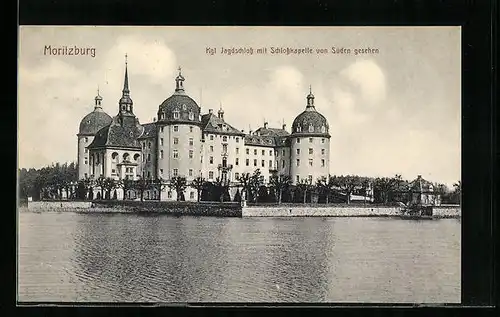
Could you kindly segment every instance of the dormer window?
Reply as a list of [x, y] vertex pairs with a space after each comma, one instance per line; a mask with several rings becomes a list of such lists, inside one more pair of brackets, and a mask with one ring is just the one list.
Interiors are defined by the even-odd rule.
[[189, 120], [194, 120], [194, 116], [193, 112], [189, 112]]
[[224, 141], [222, 142], [227, 142], [227, 136], [223, 136], [222, 140]]
[[326, 132], [326, 127], [323, 125], [321, 128], [321, 132], [324, 133]]
[[175, 119], [179, 119], [180, 115], [179, 111], [177, 110], [176, 109], [173, 113], [174, 120]]
[[186, 110], [187, 108], [185, 104], [182, 104], [182, 110]]
[[311, 123], [309, 126], [309, 132], [314, 132], [314, 127]]

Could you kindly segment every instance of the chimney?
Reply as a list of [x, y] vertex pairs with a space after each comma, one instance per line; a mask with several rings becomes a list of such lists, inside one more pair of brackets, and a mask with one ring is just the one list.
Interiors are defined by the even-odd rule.
[[209, 109], [209, 114], [213, 114], [213, 109]]
[[264, 128], [267, 129], [268, 127], [268, 122], [265, 122], [264, 124]]
[[282, 127], [283, 130], [286, 130], [286, 124], [283, 124]]

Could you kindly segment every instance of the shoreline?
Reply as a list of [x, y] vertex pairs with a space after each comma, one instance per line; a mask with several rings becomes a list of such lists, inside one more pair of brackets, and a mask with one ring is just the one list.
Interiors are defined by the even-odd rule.
[[[368, 206], [345, 205], [337, 206], [291, 204], [275, 205], [252, 205], [243, 207], [238, 203], [228, 202], [224, 203], [214, 202], [175, 202], [147, 201], [143, 202], [137, 201], [44, 201], [40, 202], [31, 202], [26, 206], [19, 206], [19, 212], [26, 212], [43, 213], [50, 212], [54, 213], [67, 212], [93, 214], [129, 214], [152, 215], [229, 217], [245, 218], [258, 217], [282, 218], [303, 217], [379, 218], [400, 218], [401, 214], [398, 207], [368, 205]], [[434, 206], [433, 219], [461, 219], [461, 206]]]

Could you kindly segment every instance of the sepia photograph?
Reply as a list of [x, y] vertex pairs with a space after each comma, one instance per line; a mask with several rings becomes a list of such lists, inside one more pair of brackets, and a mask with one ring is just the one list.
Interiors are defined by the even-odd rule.
[[348, 303], [460, 304], [461, 300], [461, 27], [352, 27], [78, 26], [20, 26], [18, 32], [17, 273], [17, 303]]

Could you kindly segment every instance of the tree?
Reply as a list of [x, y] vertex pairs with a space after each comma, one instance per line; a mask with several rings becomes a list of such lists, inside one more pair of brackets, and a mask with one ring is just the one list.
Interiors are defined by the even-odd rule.
[[100, 196], [99, 194], [98, 199], [103, 199], [104, 193], [104, 185], [105, 187], [106, 178], [102, 175], [96, 179], [95, 182], [96, 185], [99, 186], [100, 190]]
[[374, 190], [381, 196], [377, 199], [386, 204], [389, 202], [389, 198], [401, 180], [401, 176], [399, 175], [394, 176], [396, 177], [390, 178], [385, 177], [381, 178], [376, 178], [374, 182]]
[[360, 186], [361, 192], [363, 196], [363, 202], [365, 206], [366, 204], [366, 200], [367, 192], [370, 187], [370, 179], [367, 177], [361, 177], [360, 180]]
[[328, 204], [329, 202], [329, 197], [331, 194], [334, 187], [334, 177], [328, 175], [328, 177], [324, 176], [319, 178], [316, 183], [316, 187], [317, 187], [321, 194], [325, 196], [325, 203]]
[[123, 179], [122, 179], [118, 182], [117, 183], [117, 187], [123, 189], [123, 200], [126, 200], [128, 191], [134, 188], [134, 181], [128, 176], [127, 176]]
[[284, 190], [287, 190], [291, 183], [291, 178], [287, 175], [281, 175], [273, 174], [270, 179], [270, 185], [274, 188], [276, 196], [276, 201], [277, 199], [278, 204], [281, 204]]
[[302, 195], [304, 205], [306, 202], [307, 195], [313, 188], [312, 181], [307, 179], [301, 179], [296, 185], [297, 188]]
[[201, 198], [201, 193], [204, 187], [206, 181], [205, 180], [202, 176], [199, 176], [194, 179], [193, 180], [189, 185], [191, 187], [197, 191], [197, 201], [199, 202]]
[[354, 191], [360, 186], [360, 180], [359, 176], [355, 176], [351, 175], [344, 176], [340, 175], [342, 176], [336, 177], [334, 178], [334, 182], [335, 186], [339, 188], [342, 192], [343, 191], [346, 196], [347, 205], [348, 204], [350, 204], [351, 196]]
[[139, 191], [140, 195], [140, 200], [141, 202], [144, 201], [144, 192], [152, 187], [152, 182], [146, 178], [140, 177], [135, 181], [133, 183], [133, 188], [138, 191]]
[[258, 193], [259, 189], [263, 184], [264, 182], [263, 177], [261, 174], [260, 169], [256, 169], [252, 175], [250, 177], [248, 183], [248, 188], [250, 192], [252, 200], [255, 202], [257, 201]]
[[155, 187], [158, 192], [158, 200], [161, 201], [161, 194], [164, 189], [168, 187], [168, 183], [162, 178], [161, 177], [157, 177], [153, 182], [153, 186]]
[[117, 183], [114, 179], [107, 177], [109, 178], [105, 178], [102, 185], [103, 187], [106, 191], [106, 199], [111, 199], [111, 192], [117, 187]]
[[218, 177], [215, 180], [214, 184], [217, 197], [218, 197], [220, 202], [229, 201], [230, 201], [230, 198], [228, 190], [229, 188], [229, 180]]
[[179, 176], [171, 178], [170, 182], [168, 185], [170, 189], [175, 190], [175, 191], [177, 195], [177, 199], [175, 200], [179, 201], [184, 200], [184, 192], [187, 187], [187, 182], [185, 177], [181, 176]]
[[241, 202], [242, 199], [239, 188], [238, 187], [233, 200], [235, 202]]
[[258, 201], [261, 202], [269, 202], [269, 195], [267, 187], [263, 185], [261, 185], [258, 190]]
[[250, 181], [251, 175], [248, 173], [242, 173], [242, 174], [239, 179], [238, 179], [240, 183], [242, 188], [242, 192], [244, 193], [245, 200], [249, 200], [250, 190]]

